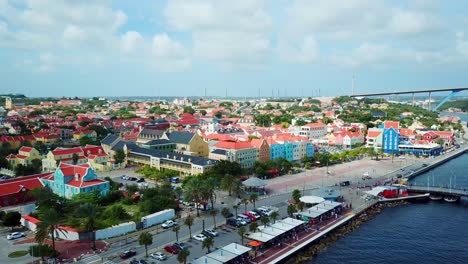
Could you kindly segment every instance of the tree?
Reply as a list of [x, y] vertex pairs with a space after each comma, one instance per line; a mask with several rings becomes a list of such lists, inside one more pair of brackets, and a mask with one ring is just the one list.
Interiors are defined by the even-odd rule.
[[249, 203], [249, 199], [245, 198], [243, 198], [241, 202], [244, 204], [244, 209], [245, 213], [247, 210], [247, 206]]
[[275, 223], [277, 218], [279, 217], [279, 213], [277, 211], [273, 211], [270, 216], [270, 217], [273, 222], [273, 224]]
[[177, 260], [179, 263], [183, 263], [186, 264], [187, 259], [190, 254], [190, 252], [186, 249], [182, 249], [177, 256]]
[[13, 230], [13, 227], [18, 226], [20, 225], [21, 215], [19, 212], [15, 211], [10, 211], [6, 213], [3, 219], [3, 225], [7, 227], [11, 227]]
[[194, 220], [194, 218], [190, 215], [189, 215], [185, 218], [184, 223], [189, 229], [189, 233], [190, 239], [189, 237], [190, 241], [192, 238], [191, 228], [193, 224]]
[[239, 205], [234, 205], [233, 208], [235, 211], [235, 217], [237, 217], [238, 213], [238, 211]]
[[208, 113], [207, 112], [206, 110], [200, 110], [200, 114], [201, 112], [202, 116], [204, 116]]
[[122, 150], [117, 150], [113, 157], [116, 164], [120, 164], [124, 162], [126, 157], [125, 152]]
[[45, 261], [44, 257], [46, 256], [51, 257], [57, 257], [59, 254], [59, 252], [58, 252], [51, 247], [50, 245], [46, 244], [37, 244], [39, 245], [34, 245], [30, 246], [28, 250], [30, 255], [33, 257], [41, 257], [42, 261]]
[[139, 239], [139, 245], [144, 245], [145, 247], [146, 256], [148, 259], [148, 251], [147, 247], [153, 243], [153, 236], [148, 232], [144, 232], [140, 234]]
[[243, 241], [246, 231], [244, 227], [242, 226], [238, 229], [238, 233], [241, 238], [241, 243], [243, 246]]
[[218, 210], [213, 208], [213, 209], [210, 210], [210, 214], [213, 218], [213, 223], [215, 230], [216, 228], [216, 216], [218, 212]]
[[58, 231], [65, 232], [64, 230], [60, 230], [59, 227], [62, 218], [54, 208], [49, 208], [51, 209], [47, 209], [41, 220], [37, 225], [35, 236], [36, 241], [37, 241], [42, 244], [49, 235], [51, 236], [52, 242], [52, 247], [54, 251], [55, 249], [55, 240], [56, 232]]
[[295, 202], [296, 204], [300, 202], [300, 199], [302, 195], [301, 194], [300, 190], [296, 189], [294, 190], [293, 190], [292, 194], [292, 198]]
[[249, 201], [253, 203], [254, 211], [256, 208], [256, 202], [258, 199], [258, 195], [256, 194], [251, 194], [249, 198]]
[[256, 222], [252, 222], [249, 226], [250, 233], [251, 231], [252, 233], [257, 231], [258, 227], [258, 224]]
[[203, 197], [206, 192], [204, 194], [204, 190], [206, 190], [203, 180], [199, 177], [192, 177], [185, 183], [184, 188], [184, 195], [185, 195], [184, 199], [190, 201], [194, 201], [196, 205], [196, 209], [197, 217], [199, 217], [200, 216], [199, 211], [199, 205]]
[[261, 221], [265, 228], [267, 225], [270, 221], [271, 220], [267, 217], [263, 217], [262, 219], [261, 217]]
[[225, 219], [226, 217], [226, 221], [227, 223], [227, 219], [231, 214], [231, 213], [229, 209], [229, 208], [224, 207], [223, 209], [222, 207], [221, 214], [222, 214]]
[[287, 211], [288, 215], [292, 216], [293, 213], [297, 212], [296, 206], [292, 204], [289, 204], [287, 208]]
[[196, 112], [195, 111], [191, 106], [184, 106], [183, 111], [184, 113], [188, 113], [192, 115]]
[[206, 248], [207, 250], [207, 254], [210, 253], [210, 249], [214, 244], [214, 239], [211, 237], [207, 237], [207, 238], [203, 240], [202, 245], [202, 249]]
[[257, 124], [258, 125], [263, 127], [267, 127], [271, 126], [271, 122], [272, 122], [271, 118], [269, 114], [259, 114], [261, 115], [256, 115], [254, 118]]
[[179, 236], [180, 226], [178, 225], [176, 225], [172, 227], [172, 231], [175, 233], [176, 237], [176, 240], [178, 243], [179, 239], [178, 241]]
[[444, 146], [445, 142], [442, 138], [439, 138], [435, 140], [435, 143], [441, 146]]
[[78, 154], [74, 153], [73, 153], [72, 157], [73, 163], [73, 165], [76, 165], [78, 162], [79, 158]]
[[298, 119], [295, 123], [295, 126], [303, 126], [307, 124], [307, 122], [301, 119], [299, 121]]
[[75, 213], [76, 213], [77, 217], [82, 218], [84, 227], [87, 232], [92, 232], [92, 239], [93, 245], [91, 249], [96, 250], [95, 232], [96, 228], [96, 219], [100, 212], [101, 208], [97, 205], [90, 203], [84, 203], [76, 209]]
[[215, 117], [219, 119], [222, 118], [223, 112], [222, 111], [218, 111], [215, 113]]
[[301, 202], [297, 203], [297, 208], [299, 211], [303, 211], [305, 205], [304, 202], [300, 201]]

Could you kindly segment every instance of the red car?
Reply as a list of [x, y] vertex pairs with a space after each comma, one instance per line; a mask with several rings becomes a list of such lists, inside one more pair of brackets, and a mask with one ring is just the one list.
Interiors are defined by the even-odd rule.
[[126, 251], [125, 251], [120, 254], [120, 258], [123, 259], [127, 259], [136, 255], [136, 251], [132, 250], [128, 250]]
[[257, 220], [252, 214], [248, 212], [245, 212], [242, 214], [250, 218], [251, 222], [253, 222]]
[[181, 250], [177, 247], [171, 244], [167, 245], [163, 248], [169, 253], [174, 254], [178, 254], [180, 251]]

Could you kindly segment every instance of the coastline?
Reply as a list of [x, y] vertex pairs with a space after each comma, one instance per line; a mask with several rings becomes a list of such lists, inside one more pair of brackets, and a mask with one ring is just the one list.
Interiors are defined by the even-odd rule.
[[304, 263], [313, 259], [315, 256], [328, 247], [332, 245], [341, 238], [354, 231], [358, 229], [362, 225], [367, 222], [371, 220], [382, 212], [386, 208], [391, 208], [410, 204], [407, 200], [401, 200], [403, 201], [385, 202], [377, 202], [353, 217], [353, 218], [340, 227], [331, 231], [331, 232], [316, 241], [315, 241], [299, 251], [300, 252], [283, 263], [290, 264], [297, 264]]

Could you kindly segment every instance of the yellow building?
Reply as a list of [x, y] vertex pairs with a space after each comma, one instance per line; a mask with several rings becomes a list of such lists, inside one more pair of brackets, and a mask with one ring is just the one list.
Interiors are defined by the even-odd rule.
[[176, 143], [176, 148], [174, 152], [181, 154], [193, 156], [206, 157], [209, 155], [209, 147], [207, 142], [205, 142], [201, 136], [195, 133], [187, 132], [173, 131], [175, 132], [167, 132], [160, 138], [169, 140], [174, 143]]
[[81, 140], [79, 139], [86, 137], [93, 139], [95, 139], [97, 137], [97, 133], [93, 130], [83, 130], [79, 132], [78, 132], [73, 135], [73, 139], [77, 140]]
[[39, 152], [39, 151], [34, 148], [22, 146], [19, 150], [18, 154], [17, 155], [11, 154], [6, 157], [6, 158], [9, 162], [12, 168], [14, 168], [18, 165], [20, 164], [24, 166], [27, 166], [32, 164], [32, 160], [36, 159], [41, 160], [41, 156]]

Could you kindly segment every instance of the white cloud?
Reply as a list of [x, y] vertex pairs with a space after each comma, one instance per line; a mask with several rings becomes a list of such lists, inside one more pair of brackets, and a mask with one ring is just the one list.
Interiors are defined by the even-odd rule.
[[[294, 42], [287, 40], [280, 40], [279, 47], [280, 56], [283, 60], [291, 62], [306, 63], [317, 61], [320, 55], [319, 45], [315, 37], [309, 35], [304, 37], [301, 41]], [[294, 43], [299, 43], [298, 45], [294, 45]]]
[[265, 1], [259, 0], [245, 0], [229, 1], [207, 0], [183, 1], [185, 0], [169, 1], [164, 11], [165, 16], [169, 25], [175, 30], [186, 31], [192, 35], [193, 39], [195, 55], [203, 59], [219, 60], [226, 65], [250, 63], [261, 63], [268, 59], [268, 55], [271, 51], [270, 37], [270, 31], [272, 27], [272, 20], [266, 9]]
[[168, 71], [176, 71], [180, 70], [185, 69], [190, 66], [191, 62], [187, 55], [187, 53], [182, 45], [178, 42], [173, 40], [166, 34], [160, 34], [154, 36], [152, 40], [152, 46], [151, 51], [154, 56], [154, 60], [152, 62], [154, 67], [161, 70]]
[[73, 25], [67, 25], [64, 30], [63, 33], [63, 37], [64, 45], [67, 46], [77, 46], [79, 45], [86, 40], [86, 34], [80, 27]]
[[456, 48], [457, 52], [464, 56], [464, 57], [468, 58], [468, 40], [466, 39], [463, 31], [459, 31], [461, 32], [457, 32], [456, 37]]
[[41, 53], [39, 57], [39, 63], [36, 69], [36, 72], [39, 73], [43, 74], [48, 73], [55, 71], [58, 61], [58, 60], [57, 56], [51, 53]]
[[144, 40], [140, 33], [139, 33], [135, 31], [129, 31], [127, 32], [121, 36], [121, 48], [123, 52], [127, 53], [131, 53], [136, 51], [142, 49], [144, 44]]

